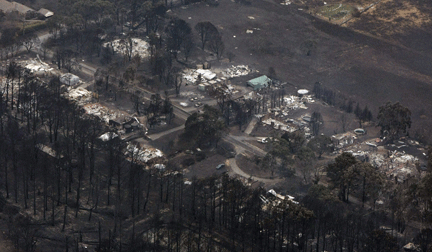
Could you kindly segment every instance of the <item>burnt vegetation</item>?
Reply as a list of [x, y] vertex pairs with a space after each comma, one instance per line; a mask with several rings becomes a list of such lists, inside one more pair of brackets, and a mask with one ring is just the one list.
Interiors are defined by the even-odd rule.
[[[301, 183], [298, 189], [276, 186], [277, 190], [295, 195], [296, 199], [278, 194], [249, 178], [238, 179], [225, 172], [225, 162], [211, 168], [221, 171], [205, 178], [187, 177], [183, 171], [217, 153], [234, 161], [238, 147], [245, 148], [246, 144], [234, 146], [237, 139], [228, 131], [244, 132], [246, 125], [260, 115], [284, 107], [287, 85], [275, 79], [284, 77], [273, 67], [265, 67], [272, 81], [250, 98], [234, 97], [226, 83], [206, 89], [215, 106], [199, 104], [182, 122], [175, 110], [181, 110], [172, 101], [180, 96], [183, 86], [182, 69], [192, 63], [194, 53], [211, 57], [216, 61], [235, 61], [236, 55], [227, 49], [224, 40], [227, 32], [207, 20], [193, 24], [171, 13], [177, 5], [187, 5], [198, 1], [78, 0], [56, 2], [56, 14], [42, 24], [52, 36], [42, 43], [37, 35], [17, 25], [21, 21], [1, 23], [0, 58], [10, 60], [1, 68], [0, 113], [0, 229], [16, 251], [189, 251], [351, 251], [389, 252], [398, 251], [408, 242], [413, 242], [414, 251], [432, 251], [432, 148], [425, 147], [422, 154], [428, 159], [424, 167], [416, 163], [419, 176], [400, 183], [388, 179], [366, 160], [342, 151], [336, 153], [332, 138], [322, 133], [327, 123], [319, 110], [314, 110], [300, 130], [282, 133], [273, 131], [260, 142], [268, 144], [252, 157], [242, 157], [269, 174], [262, 182], [297, 178]], [[76, 103], [66, 98], [64, 94], [67, 89], [58, 76], [44, 76], [40, 78], [13, 60], [22, 53], [38, 52], [43, 59], [51, 59], [56, 69], [71, 73], [92, 72], [94, 80], [92, 99], [99, 101], [101, 97], [112, 103], [121, 98], [131, 103], [134, 115], [145, 118], [148, 129], [158, 133], [161, 124], [183, 126], [180, 134], [164, 146], [169, 158], [159, 157], [144, 162], [141, 154], [142, 142], [118, 137], [118, 128], [88, 113]], [[320, 83], [313, 85], [313, 96], [324, 105], [340, 112], [344, 133], [348, 114], [354, 115], [360, 127], [375, 124], [379, 129], [382, 143], [393, 144], [408, 137], [412, 122], [411, 111], [400, 103], [388, 102], [377, 109], [375, 118], [367, 105]], [[301, 47], [301, 53], [308, 58], [316, 57], [319, 45], [313, 40], [307, 40]], [[148, 58], [135, 54], [138, 44], [136, 37], [148, 41]], [[268, 52], [269, 45], [264, 41], [257, 44], [259, 52]], [[14, 14], [0, 13], [0, 21], [11, 20]], [[82, 63], [86, 60], [100, 67], [94, 71]], [[234, 1], [237, 5], [252, 5], [249, 0]], [[219, 1], [204, 1], [212, 7], [218, 7]], [[30, 13], [28, 19], [41, 18]], [[361, 18], [358, 10], [351, 15]], [[100, 137], [108, 132], [108, 140]], [[372, 148], [379, 148], [370, 142]]]

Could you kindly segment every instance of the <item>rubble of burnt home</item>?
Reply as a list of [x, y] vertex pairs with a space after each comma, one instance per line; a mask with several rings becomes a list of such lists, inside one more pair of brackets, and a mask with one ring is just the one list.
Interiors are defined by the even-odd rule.
[[231, 67], [224, 69], [216, 69], [210, 70], [210, 66], [203, 65], [199, 64], [196, 69], [187, 69], [183, 70], [182, 76], [185, 80], [187, 84], [196, 84], [211, 85], [219, 83], [225, 83], [225, 81], [238, 77], [245, 76], [255, 72], [258, 72], [245, 65], [240, 65], [236, 66], [232, 65]]
[[150, 56], [150, 47], [149, 43], [141, 39], [137, 38], [125, 38], [121, 39], [118, 39], [104, 43], [102, 47], [109, 48], [114, 52], [118, 52], [124, 55], [125, 56], [131, 57], [138, 56], [142, 58], [146, 58]]
[[76, 88], [70, 88], [63, 96], [68, 99], [76, 102], [79, 106], [83, 106], [86, 104], [91, 103], [94, 96], [92, 92], [80, 87]]
[[261, 208], [265, 211], [269, 210], [270, 208], [279, 206], [285, 202], [289, 204], [291, 203], [294, 204], [299, 204], [299, 202], [295, 201], [295, 197], [288, 195], [282, 195], [278, 193], [273, 189], [271, 189], [264, 195], [260, 195], [260, 198], [263, 204]]
[[[424, 169], [426, 161], [412, 154], [407, 153], [403, 150], [404, 144], [401, 144], [402, 148], [396, 148], [399, 146], [395, 146], [396, 150], [386, 149], [392, 146], [383, 146], [381, 139], [377, 138], [370, 139], [363, 141], [359, 141], [355, 134], [355, 133], [348, 132], [346, 133], [333, 136], [332, 138], [338, 150], [335, 151], [335, 154], [341, 154], [342, 152], [346, 152], [350, 153], [360, 161], [363, 162], [368, 162], [381, 173], [386, 176], [389, 180], [393, 180], [397, 183], [404, 183], [414, 177], [421, 177], [421, 174]], [[335, 143], [335, 138], [340, 141], [338, 146], [336, 141]], [[334, 137], [339, 135], [338, 139]], [[411, 147], [415, 147], [414, 143]]]
[[250, 68], [249, 66], [245, 65], [238, 65], [236, 66], [232, 65], [232, 66], [228, 68], [220, 74], [222, 74], [222, 76], [229, 78], [233, 78], [248, 75], [257, 71]]
[[44, 62], [39, 59], [39, 57], [35, 58], [37, 59], [34, 59], [22, 62], [21, 64], [23, 64], [25, 68], [29, 70], [34, 76], [41, 77], [46, 77], [54, 75], [57, 71], [54, 70], [51, 66]]
[[[161, 150], [151, 147], [145, 147], [129, 142], [126, 148], [125, 155], [128, 161], [136, 163], [141, 165], [145, 165], [147, 169], [153, 168], [157, 168], [161, 171], [161, 165], [164, 166], [162, 170], [165, 169], [165, 165], [167, 161], [166, 158]], [[153, 167], [158, 164], [160, 166]]]
[[357, 135], [353, 132], [343, 132], [345, 133], [335, 134], [337, 135], [332, 135], [331, 138], [336, 149], [341, 149], [348, 146], [356, 143], [358, 138], [357, 139]]
[[419, 169], [420, 163], [418, 158], [404, 152], [394, 151], [387, 150], [387, 153], [368, 153], [369, 158], [369, 162], [381, 172], [381, 173], [385, 174], [388, 178], [393, 180], [398, 183], [403, 183], [411, 178], [419, 175]]
[[[306, 113], [300, 116], [293, 117], [292, 112], [294, 110], [303, 109], [305, 110], [309, 107], [305, 106], [309, 103], [315, 102], [311, 95], [303, 95], [302, 97], [291, 95], [284, 95], [278, 105], [270, 99], [266, 103], [265, 109], [263, 114], [258, 114], [257, 117], [259, 117], [262, 124], [273, 129], [292, 133], [293, 132], [299, 130], [304, 131], [306, 136], [310, 136], [310, 130], [309, 126], [311, 119], [310, 114]], [[277, 105], [272, 107], [272, 103]]]

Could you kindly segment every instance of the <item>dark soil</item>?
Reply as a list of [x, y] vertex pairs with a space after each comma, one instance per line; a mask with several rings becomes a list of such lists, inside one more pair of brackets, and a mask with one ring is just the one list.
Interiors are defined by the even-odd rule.
[[226, 158], [220, 155], [213, 153], [209, 153], [207, 158], [199, 162], [197, 162], [191, 166], [187, 168], [188, 172], [185, 175], [185, 177], [190, 179], [194, 177], [200, 178], [204, 178], [209, 177], [216, 174], [222, 174], [222, 173], [227, 171], [227, 167], [221, 168], [223, 169], [216, 170], [216, 166], [219, 164], [225, 164]]
[[[192, 5], [185, 9], [177, 9], [172, 12], [183, 19], [188, 20], [192, 27], [199, 21], [210, 21], [217, 27], [223, 36], [226, 50], [236, 53], [233, 64], [247, 64], [257, 69], [262, 73], [266, 73], [269, 67], [273, 66], [279, 79], [289, 82], [298, 87], [311, 88], [316, 81], [322, 82], [324, 86], [337, 90], [364, 106], [368, 105], [376, 117], [379, 106], [387, 101], [400, 102], [413, 112], [413, 125], [411, 132], [417, 131], [426, 134], [430, 131], [428, 125], [432, 124], [432, 104], [427, 101], [432, 90], [430, 85], [432, 66], [429, 51], [419, 51], [415, 48], [409, 48], [394, 41], [390, 41], [347, 28], [334, 25], [298, 10], [296, 5], [283, 6], [272, 2], [256, 0], [251, 5], [245, 6], [226, 0], [221, 0], [219, 7], [210, 7], [203, 4]], [[412, 29], [408, 32], [397, 36], [407, 36], [413, 32], [418, 36], [409, 37], [412, 45], [423, 44], [421, 33]], [[309, 40], [315, 41], [316, 46], [307, 57], [302, 45]], [[247, 34], [245, 30], [257, 28], [253, 34]]]
[[248, 174], [251, 174], [252, 176], [259, 177], [263, 178], [270, 177], [270, 171], [266, 170], [258, 165], [253, 161], [253, 157], [250, 157], [242, 155], [238, 155], [236, 158], [236, 162], [239, 168]]

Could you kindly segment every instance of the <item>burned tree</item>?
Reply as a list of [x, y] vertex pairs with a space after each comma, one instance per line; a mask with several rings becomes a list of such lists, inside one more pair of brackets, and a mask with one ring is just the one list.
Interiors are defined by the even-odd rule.
[[222, 40], [222, 36], [218, 34], [213, 36], [212, 36], [210, 41], [209, 42], [208, 46], [211, 51], [216, 54], [217, 58], [220, 59], [223, 53], [225, 48], [224, 44]]
[[196, 24], [195, 29], [197, 32], [200, 38], [201, 44], [201, 49], [204, 50], [206, 43], [216, 36], [220, 34], [219, 33], [216, 27], [211, 23], [207, 21], [203, 22], [200, 22]]

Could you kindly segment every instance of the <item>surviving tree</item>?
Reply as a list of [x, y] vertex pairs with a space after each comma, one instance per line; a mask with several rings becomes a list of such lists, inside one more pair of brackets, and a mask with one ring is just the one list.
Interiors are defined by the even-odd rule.
[[387, 102], [387, 103], [379, 108], [379, 112], [377, 117], [378, 121], [378, 124], [381, 128], [381, 135], [388, 135], [389, 140], [393, 140], [398, 137], [401, 132], [406, 133], [411, 126], [411, 111], [407, 108], [403, 106], [398, 102], [392, 104], [391, 102]]
[[308, 142], [307, 146], [318, 154], [318, 158], [321, 158], [322, 154], [326, 152], [330, 152], [333, 151], [333, 144], [331, 138], [325, 135], [320, 135], [316, 136]]
[[328, 165], [327, 168], [327, 175], [331, 180], [334, 186], [335, 187], [339, 187], [339, 198], [344, 201], [348, 201], [349, 191], [349, 187], [346, 182], [347, 180], [345, 175], [347, 170], [352, 166], [358, 162], [356, 158], [350, 153], [345, 152], [335, 158], [335, 162]]
[[322, 116], [321, 116], [320, 112], [313, 112], [311, 117], [310, 124], [309, 122], [312, 132], [312, 134], [316, 136], [317, 135], [318, 135], [320, 128], [320, 126], [323, 122]]
[[[182, 44], [191, 36], [191, 28], [188, 23], [181, 19], [175, 18], [170, 21], [165, 30], [167, 34], [168, 38], [167, 46], [169, 51], [171, 51], [174, 55], [176, 58], [177, 53], [181, 48]], [[186, 42], [190, 43], [190, 40]]]
[[196, 143], [200, 147], [209, 145], [213, 143], [217, 144], [220, 139], [225, 128], [224, 122], [220, 118], [220, 111], [207, 105], [205, 105], [203, 109], [204, 113], [202, 114], [194, 113], [190, 116], [188, 118], [185, 124], [185, 131], [183, 135], [183, 138]]

